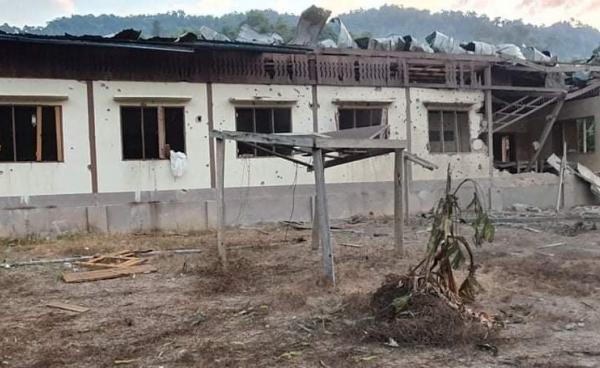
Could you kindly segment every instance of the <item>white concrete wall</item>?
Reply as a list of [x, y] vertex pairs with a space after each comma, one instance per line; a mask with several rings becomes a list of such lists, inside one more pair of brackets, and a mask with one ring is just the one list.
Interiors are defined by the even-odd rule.
[[456, 103], [467, 104], [473, 104], [469, 111], [470, 133], [471, 143], [477, 138], [481, 131], [482, 115], [477, 112], [481, 109], [484, 99], [484, 93], [480, 91], [466, 91], [413, 88], [411, 92], [411, 129], [412, 152], [427, 160], [435, 163], [439, 168], [433, 171], [426, 170], [413, 164], [413, 180], [437, 180], [445, 178], [448, 164], [453, 168], [453, 176], [459, 178], [480, 178], [489, 176], [489, 163], [487, 153], [487, 146], [483, 145], [481, 149], [477, 151], [471, 145], [471, 152], [451, 153], [429, 153], [427, 146], [429, 138], [428, 127], [428, 113], [425, 103], [451, 104]]
[[27, 205], [27, 196], [38, 195], [47, 195], [69, 193], [91, 193], [91, 181], [89, 168], [90, 160], [88, 133], [87, 93], [85, 82], [66, 80], [36, 79], [14, 79], [0, 78], [0, 95], [63, 95], [68, 96], [67, 100], [56, 103], [43, 102], [32, 99], [26, 102], [19, 102], [19, 104], [49, 104], [62, 106], [63, 140], [64, 162], [30, 162], [0, 163], [0, 196], [21, 196], [23, 204]]
[[[236, 130], [235, 113], [236, 106], [229, 100], [233, 98], [241, 98], [246, 99], [256, 97], [261, 97], [275, 99], [292, 99], [297, 101], [292, 108], [292, 133], [311, 133], [313, 129], [312, 108], [311, 110], [312, 95], [310, 86], [280, 86], [258, 85], [213, 84], [213, 107], [214, 127], [218, 130]], [[226, 141], [225, 164], [225, 187], [265, 186], [301, 184], [310, 184], [314, 182], [312, 173], [308, 173], [304, 167], [299, 167], [288, 161], [275, 157], [237, 158], [236, 143], [232, 141]]]
[[[558, 118], [559, 121], [576, 119], [577, 118], [594, 117], [596, 133], [595, 142], [596, 143], [595, 152], [591, 153], [568, 153], [568, 160], [579, 162], [594, 171], [600, 171], [600, 97], [591, 97], [585, 99], [570, 101], [565, 103]], [[568, 150], [577, 149], [577, 147], [569, 147]], [[562, 150], [561, 152], [556, 152], [560, 157]], [[576, 129], [573, 121], [574, 129]]]
[[[181, 83], [133, 82], [96, 81], [94, 87], [98, 180], [99, 192], [148, 191], [210, 188], [210, 172], [207, 100], [206, 84]], [[120, 114], [120, 103], [113, 100], [115, 96], [155, 96], [159, 97], [180, 96], [192, 97], [190, 101], [180, 104], [161, 104], [166, 105], [185, 106], [185, 145], [188, 158], [188, 168], [181, 178], [174, 178], [171, 173], [169, 160], [123, 160], [122, 156]]]

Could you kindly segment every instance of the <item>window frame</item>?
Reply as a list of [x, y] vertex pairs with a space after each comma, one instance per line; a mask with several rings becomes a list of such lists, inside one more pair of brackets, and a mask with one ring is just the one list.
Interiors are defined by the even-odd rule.
[[[158, 161], [169, 160], [164, 149], [166, 145], [166, 123], [164, 110], [167, 108], [179, 108], [183, 110], [183, 134], [184, 150], [187, 155], [187, 140], [186, 117], [185, 105], [179, 104], [157, 103], [120, 103], [118, 108], [119, 114], [119, 130], [121, 146], [121, 161]], [[142, 158], [124, 158], [124, 143], [122, 108], [139, 108], [141, 111], [141, 123], [142, 151]], [[158, 144], [159, 158], [145, 158], [145, 152], [144, 129], [144, 116], [143, 109], [146, 108], [157, 108], [158, 140]]]
[[[293, 120], [293, 106], [277, 105], [254, 105], [236, 104], [234, 108], [234, 116], [235, 130], [239, 132], [245, 132], [237, 129], [238, 122], [237, 119], [238, 109], [251, 109], [253, 118], [252, 122], [253, 126], [253, 132], [246, 132], [250, 133], [261, 134], [256, 131], [256, 110], [271, 110], [271, 128], [273, 132], [272, 134], [275, 134], [275, 121], [274, 117], [275, 113], [275, 109], [289, 110], [289, 132], [280, 132], [283, 133], [293, 133], [293, 129], [294, 125]], [[239, 153], [239, 144], [244, 142], [238, 142], [236, 145], [236, 158], [241, 159], [271, 158], [276, 157], [277, 156], [269, 154], [265, 151], [262, 151], [255, 147], [249, 146], [255, 151], [253, 155], [246, 154], [242, 156]], [[269, 145], [272, 149], [274, 151], [281, 154], [286, 154], [275, 151], [275, 145]], [[262, 155], [257, 155], [258, 150], [267, 154]], [[287, 156], [293, 156], [293, 152], [292, 152]]]
[[[354, 129], [357, 129], [356, 124], [356, 114], [357, 110], [381, 110], [381, 119], [380, 124], [376, 125], [369, 125], [369, 127], [374, 126], [380, 126], [382, 127], [388, 125], [388, 110], [389, 110], [387, 106], [373, 106], [354, 104], [345, 104], [343, 105], [338, 105], [336, 111], [335, 117], [336, 125], [336, 130], [338, 131]], [[353, 128], [341, 129], [341, 121], [340, 117], [341, 115], [340, 110], [353, 110]]]
[[[590, 154], [594, 154], [596, 151], [596, 124], [594, 116], [588, 116], [572, 119], [576, 127], [576, 137], [577, 143], [576, 145], [577, 153], [586, 155]], [[588, 143], [587, 139], [590, 128], [592, 129], [594, 134], [592, 135], [593, 143], [593, 150], [588, 150]], [[583, 133], [581, 131], [579, 122], [583, 123], [582, 125], [584, 126]], [[580, 137], [584, 147], [580, 150]], [[589, 123], [592, 127], [587, 127]], [[580, 136], [581, 132], [584, 136]]]
[[[38, 164], [49, 163], [64, 163], [64, 144], [63, 121], [63, 111], [64, 109], [62, 104], [42, 103], [38, 103], [34, 101], [24, 101], [22, 102], [1, 102], [0, 106], [11, 108], [13, 157], [13, 161], [0, 161], [0, 164], [29, 164], [34, 163]], [[17, 152], [15, 111], [15, 107], [30, 107], [35, 109], [36, 113], [36, 147], [35, 152], [36, 160], [17, 160]], [[54, 108], [55, 129], [57, 156], [57, 160], [42, 160], [43, 146], [40, 141], [43, 136], [43, 107]]]
[[[468, 109], [457, 107], [445, 107], [438, 105], [434, 105], [430, 107], [427, 107], [427, 147], [429, 154], [435, 155], [438, 154], [448, 155], [472, 153], [471, 142], [471, 134], [470, 127], [471, 125], [470, 110]], [[454, 123], [454, 135], [455, 151], [445, 151], [446, 143], [444, 127], [444, 115], [452, 112]], [[468, 149], [464, 150], [461, 150], [461, 131], [458, 117], [458, 113], [464, 113], [466, 117], [466, 124]], [[441, 147], [441, 151], [432, 151], [431, 146], [431, 132], [433, 131], [439, 133]], [[440, 118], [439, 123], [440, 129], [436, 131], [431, 129], [431, 122], [429, 117], [431, 113], [440, 113]]]

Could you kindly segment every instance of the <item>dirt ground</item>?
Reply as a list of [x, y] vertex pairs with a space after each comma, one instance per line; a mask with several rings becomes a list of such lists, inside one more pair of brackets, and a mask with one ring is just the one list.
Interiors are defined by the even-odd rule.
[[[388, 273], [403, 273], [422, 256], [427, 238], [428, 220], [414, 219], [406, 232], [407, 257], [400, 259], [394, 254], [391, 224], [388, 219], [377, 218], [356, 224], [341, 223], [348, 231], [334, 231], [338, 283], [335, 289], [319, 287], [321, 265], [320, 254], [310, 249], [310, 232], [268, 224], [259, 228], [232, 229], [226, 234], [232, 271], [223, 274], [216, 266], [215, 234], [146, 234], [123, 236], [75, 235], [54, 240], [13, 242], [6, 240], [0, 246], [0, 259], [8, 262], [92, 254], [127, 249], [166, 249], [199, 248], [203, 252], [196, 254], [167, 254], [149, 257], [148, 263], [158, 267], [157, 273], [79, 284], [67, 284], [60, 280], [61, 272], [73, 268], [69, 263], [0, 269], [0, 367], [111, 367], [117, 365], [127, 367], [559, 367], [600, 367], [600, 231], [592, 229], [569, 236], [546, 231], [538, 233], [513, 227], [498, 227], [496, 242], [478, 249], [479, 278], [486, 291], [479, 296], [477, 307], [502, 318], [506, 324], [496, 337], [486, 342], [498, 349], [497, 355], [474, 344], [447, 348], [416, 346], [390, 347], [368, 339], [356, 326], [358, 321], [369, 317], [368, 299]], [[59, 301], [89, 307], [89, 312], [77, 313], [48, 308], [45, 303]], [[340, 242], [358, 244], [363, 247], [340, 246]]]

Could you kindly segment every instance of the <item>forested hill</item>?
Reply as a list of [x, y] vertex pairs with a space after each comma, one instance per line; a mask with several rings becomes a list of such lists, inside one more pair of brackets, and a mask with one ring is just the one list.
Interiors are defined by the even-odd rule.
[[[410, 34], [422, 38], [436, 29], [463, 41], [478, 40], [493, 43], [514, 43], [518, 45], [530, 45], [549, 50], [558, 55], [562, 60], [581, 59], [589, 57], [594, 49], [600, 45], [600, 31], [592, 27], [572, 22], [564, 22], [545, 27], [527, 24], [520, 20], [514, 21], [499, 19], [493, 19], [470, 12], [449, 12], [434, 13], [424, 10], [388, 5], [377, 9], [357, 10], [340, 16], [354, 36], [385, 36], [391, 34]], [[108, 35], [127, 28], [141, 29], [145, 36], [174, 36], [186, 31], [193, 31], [204, 25], [233, 36], [241, 24], [247, 21], [262, 31], [277, 31], [289, 40], [297, 21], [297, 15], [283, 14], [270, 10], [243, 13], [232, 13], [217, 17], [212, 16], [190, 15], [177, 11], [162, 14], [129, 16], [125, 17], [110, 15], [79, 15], [52, 20], [42, 27], [25, 27], [19, 29], [6, 24], [0, 26], [0, 30], [7, 32], [25, 32], [47, 34], [62, 34], [67, 33], [75, 35], [91, 34]]]

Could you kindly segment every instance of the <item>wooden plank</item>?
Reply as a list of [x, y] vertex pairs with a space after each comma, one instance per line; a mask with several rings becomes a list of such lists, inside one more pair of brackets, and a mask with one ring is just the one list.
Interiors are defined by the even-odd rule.
[[159, 158], [162, 159], [166, 158], [165, 146], [166, 142], [165, 133], [165, 120], [164, 107], [160, 105], [157, 110], [158, 116], [158, 138], [159, 154]]
[[394, 231], [395, 239], [394, 237], [395, 250], [400, 256], [404, 255], [403, 239], [404, 225], [403, 196], [402, 187], [403, 189], [404, 163], [403, 150], [396, 150], [394, 156]]
[[77, 305], [59, 302], [51, 302], [46, 304], [46, 306], [53, 308], [61, 309], [74, 312], [81, 313], [89, 311], [90, 308], [84, 307]]
[[41, 161], [42, 159], [42, 115], [43, 117], [42, 110], [42, 106], [37, 106], [36, 109], [36, 161]]
[[62, 120], [62, 106], [55, 106], [54, 110], [55, 110], [56, 141], [57, 147], [57, 161], [60, 162], [64, 161], [63, 137]]
[[260, 144], [264, 144], [305, 147], [313, 148], [314, 143], [314, 135], [284, 134], [270, 134], [256, 133], [232, 131], [222, 131], [212, 130], [209, 135], [214, 138], [234, 140], [240, 142], [246, 142]]
[[225, 140], [217, 137], [215, 146], [216, 150], [216, 188], [217, 216], [217, 248], [223, 270], [228, 270], [227, 254], [224, 242], [224, 237], [225, 217], [224, 208], [225, 204], [224, 199], [224, 173], [225, 151]]
[[116, 278], [134, 274], [155, 272], [157, 271], [156, 267], [149, 265], [140, 265], [131, 267], [107, 269], [103, 270], [98, 270], [83, 272], [66, 272], [62, 274], [63, 280], [68, 283], [75, 283], [93, 281]]
[[327, 203], [325, 181], [323, 159], [323, 153], [321, 149], [313, 149], [313, 164], [315, 173], [316, 199], [316, 210], [318, 213], [319, 234], [322, 247], [322, 257], [325, 279], [331, 286], [335, 286], [335, 274], [333, 252], [329, 222]]
[[402, 149], [406, 148], [406, 140], [377, 139], [364, 139], [338, 138], [334, 139], [330, 138], [315, 137], [315, 147], [325, 149]]
[[406, 151], [404, 151], [404, 156], [407, 161], [410, 161], [432, 171], [439, 168], [437, 165], [424, 159], [419, 157], [416, 155]]

